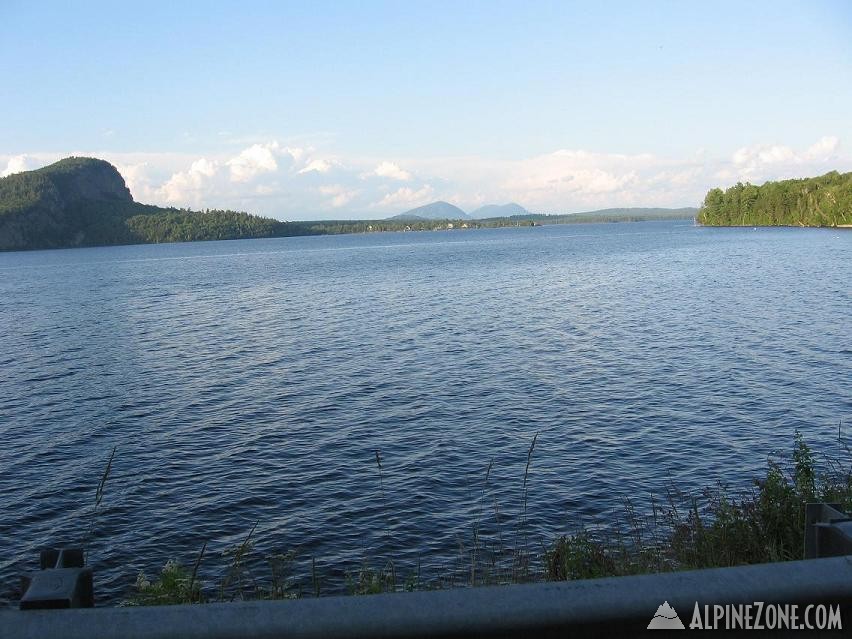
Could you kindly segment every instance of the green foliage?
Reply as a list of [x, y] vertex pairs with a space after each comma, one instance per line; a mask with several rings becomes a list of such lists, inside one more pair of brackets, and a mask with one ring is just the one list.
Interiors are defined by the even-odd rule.
[[705, 492], [706, 508], [702, 511], [695, 500], [684, 520], [673, 520], [671, 548], [676, 564], [682, 568], [699, 568], [779, 561], [801, 558], [804, 540], [804, 503], [798, 497], [793, 484], [786, 476], [778, 464], [770, 462], [765, 478], [757, 482], [751, 494], [738, 500], [730, 498], [722, 487]]
[[[270, 581], [268, 587], [258, 586], [258, 597], [265, 599], [293, 599], [301, 596], [301, 586], [292, 579], [293, 565], [296, 558], [296, 552], [291, 550], [285, 553], [278, 553], [271, 555], [267, 558], [267, 563], [270, 570]], [[318, 585], [315, 581], [315, 594], [318, 589]]]
[[[653, 527], [654, 539], [649, 542], [636, 535], [629, 544], [621, 540], [595, 538], [587, 531], [558, 539], [545, 554], [547, 578], [557, 580], [612, 576], [662, 570], [706, 568], [802, 559], [804, 550], [805, 505], [810, 502], [837, 502], [847, 512], [852, 506], [852, 470], [833, 463], [824, 474], [818, 474], [813, 453], [798, 431], [795, 436], [791, 463], [786, 468], [776, 461], [769, 461], [765, 477], [755, 481], [752, 491], [738, 498], [731, 498], [722, 486], [704, 491], [702, 499], [690, 499], [684, 512], [680, 505], [684, 500], [676, 491], [671, 494], [667, 508], [654, 507]], [[632, 531], [638, 531], [644, 526], [640, 523], [632, 523]]]
[[822, 176], [810, 178], [768, 182], [760, 186], [738, 183], [725, 191], [715, 188], [708, 192], [697, 218], [700, 223], [708, 225], [735, 226], [835, 226], [852, 224], [852, 172], [843, 174], [833, 171]]
[[799, 431], [795, 431], [793, 456], [794, 470], [794, 482], [797, 494], [800, 500], [806, 503], [814, 501], [816, 497], [817, 483], [814, 457], [812, 452]]
[[233, 211], [213, 210], [202, 212], [172, 209], [161, 209], [154, 207], [137, 205], [139, 213], [128, 218], [125, 223], [137, 242], [146, 243], [180, 242], [274, 237], [286, 235], [286, 224], [270, 219]]
[[[394, 564], [390, 561], [381, 569], [377, 570], [373, 568], [365, 561], [355, 575], [347, 573], [347, 581], [349, 593], [353, 595], [360, 595], [379, 594], [385, 592], [394, 592], [396, 589], [396, 573]], [[406, 582], [407, 586], [412, 581], [410, 580]]]
[[[140, 572], [135, 583], [135, 591], [123, 605], [168, 605], [206, 602], [211, 600], [221, 602], [239, 600], [278, 599], [291, 599], [301, 597], [303, 589], [292, 579], [292, 569], [296, 555], [294, 551], [267, 556], [265, 562], [269, 570], [269, 579], [257, 579], [246, 561], [253, 547], [248, 537], [243, 543], [227, 549], [222, 555], [229, 560], [219, 584], [211, 599], [205, 596], [202, 582], [197, 579], [197, 572], [204, 554], [204, 548], [197, 559], [191, 574], [177, 561], [169, 560], [161, 571], [159, 578], [153, 581], [148, 580], [144, 572]], [[318, 596], [319, 584], [315, 577], [314, 593]]]
[[56, 191], [51, 181], [45, 176], [36, 172], [27, 172], [19, 175], [15, 175], [0, 179], [0, 215], [9, 215], [38, 205], [39, 203], [56, 197]]
[[574, 535], [560, 537], [545, 554], [546, 572], [550, 580], [570, 580], [595, 578], [620, 574], [616, 563], [607, 547], [600, 541], [593, 539], [588, 532], [583, 531]]
[[163, 568], [158, 579], [152, 582], [148, 580], [143, 571], [139, 573], [136, 583], [136, 594], [126, 603], [130, 605], [173, 605], [191, 603], [198, 603], [202, 601], [200, 584], [192, 578], [178, 561], [169, 560]]

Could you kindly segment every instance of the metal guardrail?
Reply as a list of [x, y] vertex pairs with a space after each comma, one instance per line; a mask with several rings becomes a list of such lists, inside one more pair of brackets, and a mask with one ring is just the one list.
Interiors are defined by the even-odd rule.
[[852, 519], [835, 504], [808, 504], [806, 509], [805, 560], [800, 561], [692, 571], [566, 582], [350, 597], [175, 606], [84, 609], [93, 605], [91, 570], [84, 567], [82, 550], [43, 551], [40, 570], [24, 575], [21, 611], [0, 611], [0, 639], [56, 637], [99, 639], [160, 639], [164, 638], [209, 639], [253, 638], [350, 639], [357, 637], [452, 637], [607, 636], [636, 634], [645, 630], [661, 603], [668, 602], [688, 625], [695, 607], [762, 603], [842, 605], [844, 630], [852, 629]]
[[566, 582], [349, 597], [152, 607], [19, 611], [0, 611], [0, 639], [20, 639], [62, 637], [69, 639], [232, 639], [246, 636], [255, 639], [317, 639], [461, 637], [549, 637], [628, 636], [643, 633], [660, 605], [666, 600], [688, 627], [696, 605], [771, 603], [784, 604], [840, 604], [844, 632], [852, 627], [852, 556], [829, 558], [737, 567]]

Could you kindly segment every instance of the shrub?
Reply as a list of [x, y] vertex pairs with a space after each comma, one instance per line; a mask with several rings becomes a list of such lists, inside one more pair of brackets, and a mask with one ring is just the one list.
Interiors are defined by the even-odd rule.
[[177, 561], [168, 560], [163, 568], [158, 579], [153, 582], [149, 581], [143, 571], [139, 573], [135, 584], [136, 593], [127, 604], [131, 605], [171, 605], [201, 602], [201, 590], [200, 586]]

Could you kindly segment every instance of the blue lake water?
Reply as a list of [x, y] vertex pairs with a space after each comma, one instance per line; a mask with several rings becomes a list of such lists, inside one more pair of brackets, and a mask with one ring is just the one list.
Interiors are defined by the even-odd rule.
[[206, 540], [209, 563], [222, 565], [221, 550], [242, 540], [254, 524], [257, 554], [298, 549], [302, 564], [314, 556], [329, 589], [342, 588], [344, 567], [355, 569], [363, 558], [393, 558], [400, 565], [440, 574], [469, 542], [473, 523], [511, 530], [522, 508], [524, 470], [531, 439], [539, 432], [528, 478], [528, 528], [531, 538], [545, 541], [582, 523], [604, 523], [625, 497], [660, 495], [669, 479], [694, 490], [721, 480], [739, 488], [763, 468], [768, 453], [791, 449], [793, 429], [801, 429], [817, 451], [834, 452], [838, 420], [852, 421], [852, 232], [810, 229], [698, 229], [685, 221], [420, 233], [401, 233], [102, 248], [0, 254], [0, 598], [14, 600], [18, 572], [36, 566], [39, 548], [85, 540], [97, 483], [113, 445], [118, 449], [89, 550], [99, 603], [125, 597], [140, 568], [155, 574], [170, 556], [190, 564]]

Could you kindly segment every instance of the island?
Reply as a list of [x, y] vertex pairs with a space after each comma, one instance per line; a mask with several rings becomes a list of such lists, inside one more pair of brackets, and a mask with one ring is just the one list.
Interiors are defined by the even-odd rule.
[[766, 182], [759, 186], [748, 183], [739, 183], [723, 191], [717, 187], [709, 191], [697, 216], [697, 220], [701, 225], [718, 226], [803, 226], [826, 227], [852, 227], [852, 172], [844, 173], [833, 171], [817, 177]]

